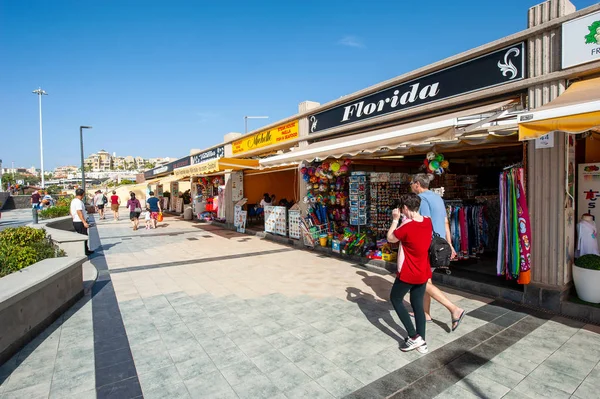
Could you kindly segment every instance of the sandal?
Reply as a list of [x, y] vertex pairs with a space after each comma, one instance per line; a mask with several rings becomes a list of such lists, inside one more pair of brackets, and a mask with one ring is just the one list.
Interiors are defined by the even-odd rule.
[[[463, 311], [458, 319], [452, 319], [452, 326], [453, 324], [452, 330], [453, 332], [458, 328], [464, 317], [466, 313], [466, 312], [464, 309]], [[455, 322], [457, 324], [454, 326]]]

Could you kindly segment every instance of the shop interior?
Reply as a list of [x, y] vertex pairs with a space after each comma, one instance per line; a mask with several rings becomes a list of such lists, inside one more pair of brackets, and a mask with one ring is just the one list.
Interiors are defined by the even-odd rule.
[[[393, 150], [385, 149], [374, 153], [327, 159], [306, 164], [300, 171], [301, 184], [306, 184], [307, 196], [303, 199], [309, 206], [303, 221], [306, 236], [315, 245], [330, 246], [333, 251], [391, 261], [395, 261], [397, 249], [387, 243], [385, 239], [391, 220], [391, 212], [401, 194], [409, 192], [411, 177], [417, 173], [429, 173], [432, 177], [430, 189], [442, 195], [445, 201], [451, 227], [454, 246], [458, 255], [448, 270], [439, 270], [463, 278], [518, 289], [519, 258], [510, 249], [498, 250], [499, 245], [510, 246], [511, 242], [498, 242], [501, 218], [500, 176], [504, 174], [507, 183], [515, 173], [523, 173], [524, 145], [513, 135], [492, 140], [479, 141], [477, 145], [468, 145], [464, 142], [447, 145], [425, 145]], [[504, 234], [517, 240], [515, 218], [510, 218], [510, 224]], [[506, 203], [505, 208], [510, 213], [514, 203]], [[515, 209], [510, 215], [516, 216]]]

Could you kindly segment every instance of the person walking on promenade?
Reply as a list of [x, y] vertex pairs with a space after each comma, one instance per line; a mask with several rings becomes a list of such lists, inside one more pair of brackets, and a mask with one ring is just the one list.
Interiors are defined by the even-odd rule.
[[[416, 349], [421, 353], [426, 354], [428, 350], [425, 339], [426, 321], [423, 306], [427, 283], [432, 275], [429, 258], [429, 248], [431, 244], [433, 228], [431, 219], [418, 214], [421, 201], [419, 196], [413, 193], [401, 195], [399, 207], [392, 211], [392, 223], [387, 234], [387, 240], [391, 243], [399, 242], [398, 271], [390, 295], [390, 300], [407, 332], [407, 337], [400, 349], [405, 352]], [[416, 328], [413, 324], [409, 314], [403, 303], [403, 298], [410, 291], [410, 302], [413, 308]], [[403, 215], [405, 220], [398, 226]]]
[[39, 209], [40, 205], [41, 197], [40, 193], [36, 190], [32, 193], [30, 203], [31, 201], [32, 208]]
[[[434, 232], [446, 239], [452, 249], [452, 259], [456, 257], [455, 249], [452, 246], [452, 238], [445, 205], [443, 199], [435, 193], [429, 190], [431, 178], [426, 174], [417, 174], [413, 178], [410, 184], [412, 191], [417, 194], [421, 199], [420, 214], [431, 218]], [[430, 310], [432, 298], [439, 302], [451, 313], [452, 327], [452, 332], [457, 329], [465, 315], [465, 310], [457, 306], [450, 301], [439, 288], [433, 285], [431, 279], [429, 279], [424, 300], [424, 307], [426, 318], [428, 322], [432, 320]]]
[[130, 197], [127, 203], [127, 207], [129, 208], [130, 214], [130, 218], [132, 225], [134, 231], [138, 230], [139, 220], [140, 215], [142, 210], [141, 209], [141, 205], [139, 201], [136, 197], [135, 193], [131, 192]]
[[163, 212], [162, 211], [159, 198], [154, 197], [154, 192], [150, 191], [149, 193], [150, 197], [146, 201], [147, 206], [150, 212], [151, 221], [151, 225], [153, 229], [156, 229], [157, 225], [158, 216], [159, 212]]
[[110, 197], [111, 207], [113, 214], [114, 221], [118, 221], [119, 219], [119, 208], [121, 204], [120, 196], [116, 195], [116, 191], [112, 191], [112, 196]]
[[[82, 234], [88, 236], [88, 228], [90, 227], [87, 221], [87, 214], [83, 200], [84, 195], [85, 193], [83, 189], [80, 188], [76, 190], [76, 194], [75, 198], [71, 201], [70, 206], [70, 214], [72, 218], [73, 227], [77, 233]], [[88, 249], [88, 239], [84, 243], [85, 254], [89, 256], [95, 252]]]
[[99, 215], [100, 220], [104, 219], [104, 196], [101, 191], [102, 190], [97, 190], [95, 193], [93, 200], [93, 203], [96, 208]]

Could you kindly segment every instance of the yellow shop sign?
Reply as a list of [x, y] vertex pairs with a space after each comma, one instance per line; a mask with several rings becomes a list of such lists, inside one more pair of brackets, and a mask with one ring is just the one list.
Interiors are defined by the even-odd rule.
[[278, 144], [298, 137], [298, 121], [296, 120], [258, 133], [240, 140], [233, 142], [232, 147], [232, 153], [237, 154], [272, 145]]

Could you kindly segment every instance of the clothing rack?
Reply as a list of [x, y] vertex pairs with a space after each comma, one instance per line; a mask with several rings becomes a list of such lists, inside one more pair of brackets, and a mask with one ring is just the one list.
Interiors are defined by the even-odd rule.
[[475, 199], [478, 203], [482, 203], [490, 201], [499, 201], [499, 195], [490, 195], [492, 196], [487, 195], [485, 196], [479, 196], [475, 197]]
[[523, 163], [522, 162], [518, 162], [518, 163], [513, 164], [503, 168], [504, 171], [514, 168], [521, 168], [523, 167]]

